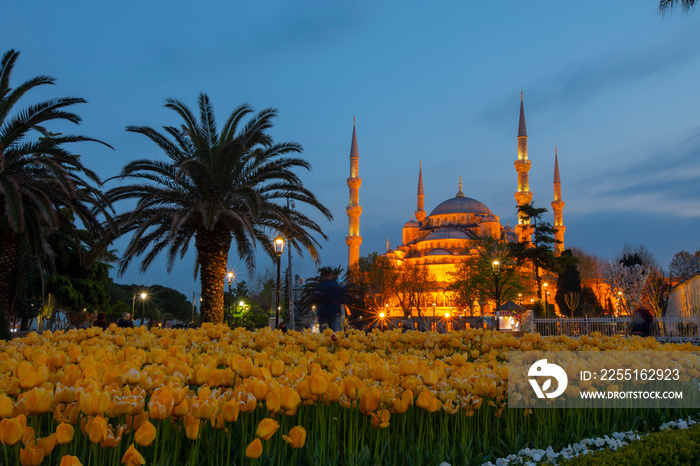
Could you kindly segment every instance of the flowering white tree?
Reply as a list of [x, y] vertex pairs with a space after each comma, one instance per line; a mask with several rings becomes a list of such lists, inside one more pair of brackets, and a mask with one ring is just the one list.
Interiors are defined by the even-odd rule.
[[621, 306], [631, 312], [638, 307], [641, 301], [646, 281], [650, 274], [650, 269], [642, 265], [637, 264], [626, 266], [620, 261], [610, 261], [604, 272], [604, 279], [609, 285], [614, 294], [618, 296], [618, 292], [622, 292]]

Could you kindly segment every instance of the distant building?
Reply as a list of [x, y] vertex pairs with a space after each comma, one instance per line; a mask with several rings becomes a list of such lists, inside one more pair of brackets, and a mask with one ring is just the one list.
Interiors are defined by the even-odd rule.
[[[422, 164], [419, 164], [417, 199], [417, 208], [410, 220], [404, 224], [402, 231], [402, 244], [392, 249], [387, 245], [386, 257], [398, 264], [416, 264], [427, 267], [442, 287], [433, 294], [436, 306], [442, 310], [451, 306], [451, 297], [444, 290], [450, 281], [450, 273], [456, 271], [464, 260], [476, 254], [475, 241], [477, 237], [487, 235], [508, 242], [531, 242], [532, 228], [528, 221], [520, 219], [515, 227], [501, 223], [500, 217], [492, 212], [485, 204], [464, 194], [460, 177], [458, 191], [455, 196], [440, 203], [428, 215], [424, 209], [424, 189], [422, 175]], [[353, 123], [353, 129], [350, 158], [351, 163], [350, 176], [347, 181], [350, 192], [350, 201], [346, 210], [349, 218], [349, 228], [346, 240], [348, 247], [348, 268], [359, 260], [361, 240], [359, 222], [362, 209], [359, 205], [359, 189], [361, 182], [359, 175], [359, 155], [355, 127]], [[529, 188], [529, 171], [532, 163], [528, 158], [527, 135], [522, 93], [518, 130], [518, 147], [517, 158], [514, 163], [518, 179], [515, 198], [519, 206], [532, 202], [533, 195]], [[553, 186], [554, 198], [553, 203], [555, 238], [561, 242], [556, 247], [558, 254], [564, 249], [564, 233], [563, 214], [564, 202], [561, 198], [561, 185], [556, 147]], [[550, 285], [549, 304], [554, 302], [555, 287]]]

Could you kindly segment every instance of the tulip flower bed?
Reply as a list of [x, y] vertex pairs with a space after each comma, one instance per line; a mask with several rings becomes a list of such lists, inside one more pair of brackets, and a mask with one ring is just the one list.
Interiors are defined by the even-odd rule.
[[519, 338], [506, 334], [474, 329], [445, 334], [395, 331], [366, 333], [352, 331], [335, 335], [262, 330], [253, 332], [208, 324], [198, 330], [144, 329], [118, 329], [113, 324], [107, 332], [96, 328], [42, 334], [0, 343], [0, 465], [141, 465], [303, 464], [335, 465], [477, 463], [528, 448], [563, 447], [580, 439], [634, 429], [643, 431], [694, 412], [652, 408], [618, 410], [586, 409], [507, 409], [507, 353], [511, 351], [546, 350], [692, 350], [692, 345], [662, 345], [652, 339], [586, 336], [577, 339], [529, 334]]

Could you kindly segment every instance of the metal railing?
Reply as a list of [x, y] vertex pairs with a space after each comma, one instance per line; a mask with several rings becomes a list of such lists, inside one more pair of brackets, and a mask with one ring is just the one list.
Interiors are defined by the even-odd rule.
[[[631, 329], [631, 320], [629, 316], [621, 317], [607, 316], [603, 317], [563, 318], [534, 318], [535, 331], [544, 336], [557, 335], [565, 335], [574, 337], [582, 335], [587, 335], [597, 332], [605, 336], [620, 335], [629, 337]], [[693, 317], [666, 317], [655, 319], [652, 328], [652, 335], [662, 342], [689, 342], [700, 343], [700, 316]]]

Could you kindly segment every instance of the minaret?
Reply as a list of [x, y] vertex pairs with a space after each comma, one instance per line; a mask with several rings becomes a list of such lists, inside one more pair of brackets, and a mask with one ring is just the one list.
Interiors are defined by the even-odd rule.
[[418, 223], [421, 223], [425, 219], [426, 213], [424, 210], [424, 194], [422, 174], [422, 160], [419, 164], [419, 176], [417, 194], [417, 209], [414, 214]]
[[563, 200], [561, 200], [561, 185], [558, 161], [557, 149], [555, 146], [555, 161], [553, 187], [554, 195], [554, 200], [551, 204], [554, 212], [554, 219], [555, 239], [559, 241], [559, 243], [555, 245], [555, 250], [557, 256], [564, 250], [564, 235], [566, 228], [563, 222], [563, 209], [565, 204]]
[[359, 158], [356, 135], [355, 124], [355, 119], [353, 116], [353, 130], [350, 157], [350, 176], [347, 180], [347, 184], [349, 188], [349, 204], [346, 209], [349, 220], [348, 236], [346, 236], [346, 243], [348, 246], [348, 268], [352, 267], [359, 261], [360, 253], [360, 247], [362, 240], [360, 233], [359, 219], [363, 209], [359, 205], [359, 190], [362, 181], [359, 175]]
[[[515, 194], [515, 198], [519, 207], [532, 202], [532, 193], [529, 189], [529, 182], [528, 175], [532, 161], [528, 160], [527, 141], [527, 135], [524, 110], [523, 101], [523, 94], [521, 91], [521, 100], [519, 121], [518, 134], [518, 158], [514, 163], [518, 176], [518, 188]], [[529, 220], [519, 218], [516, 230], [520, 242], [530, 242], [532, 233], [532, 229]]]

